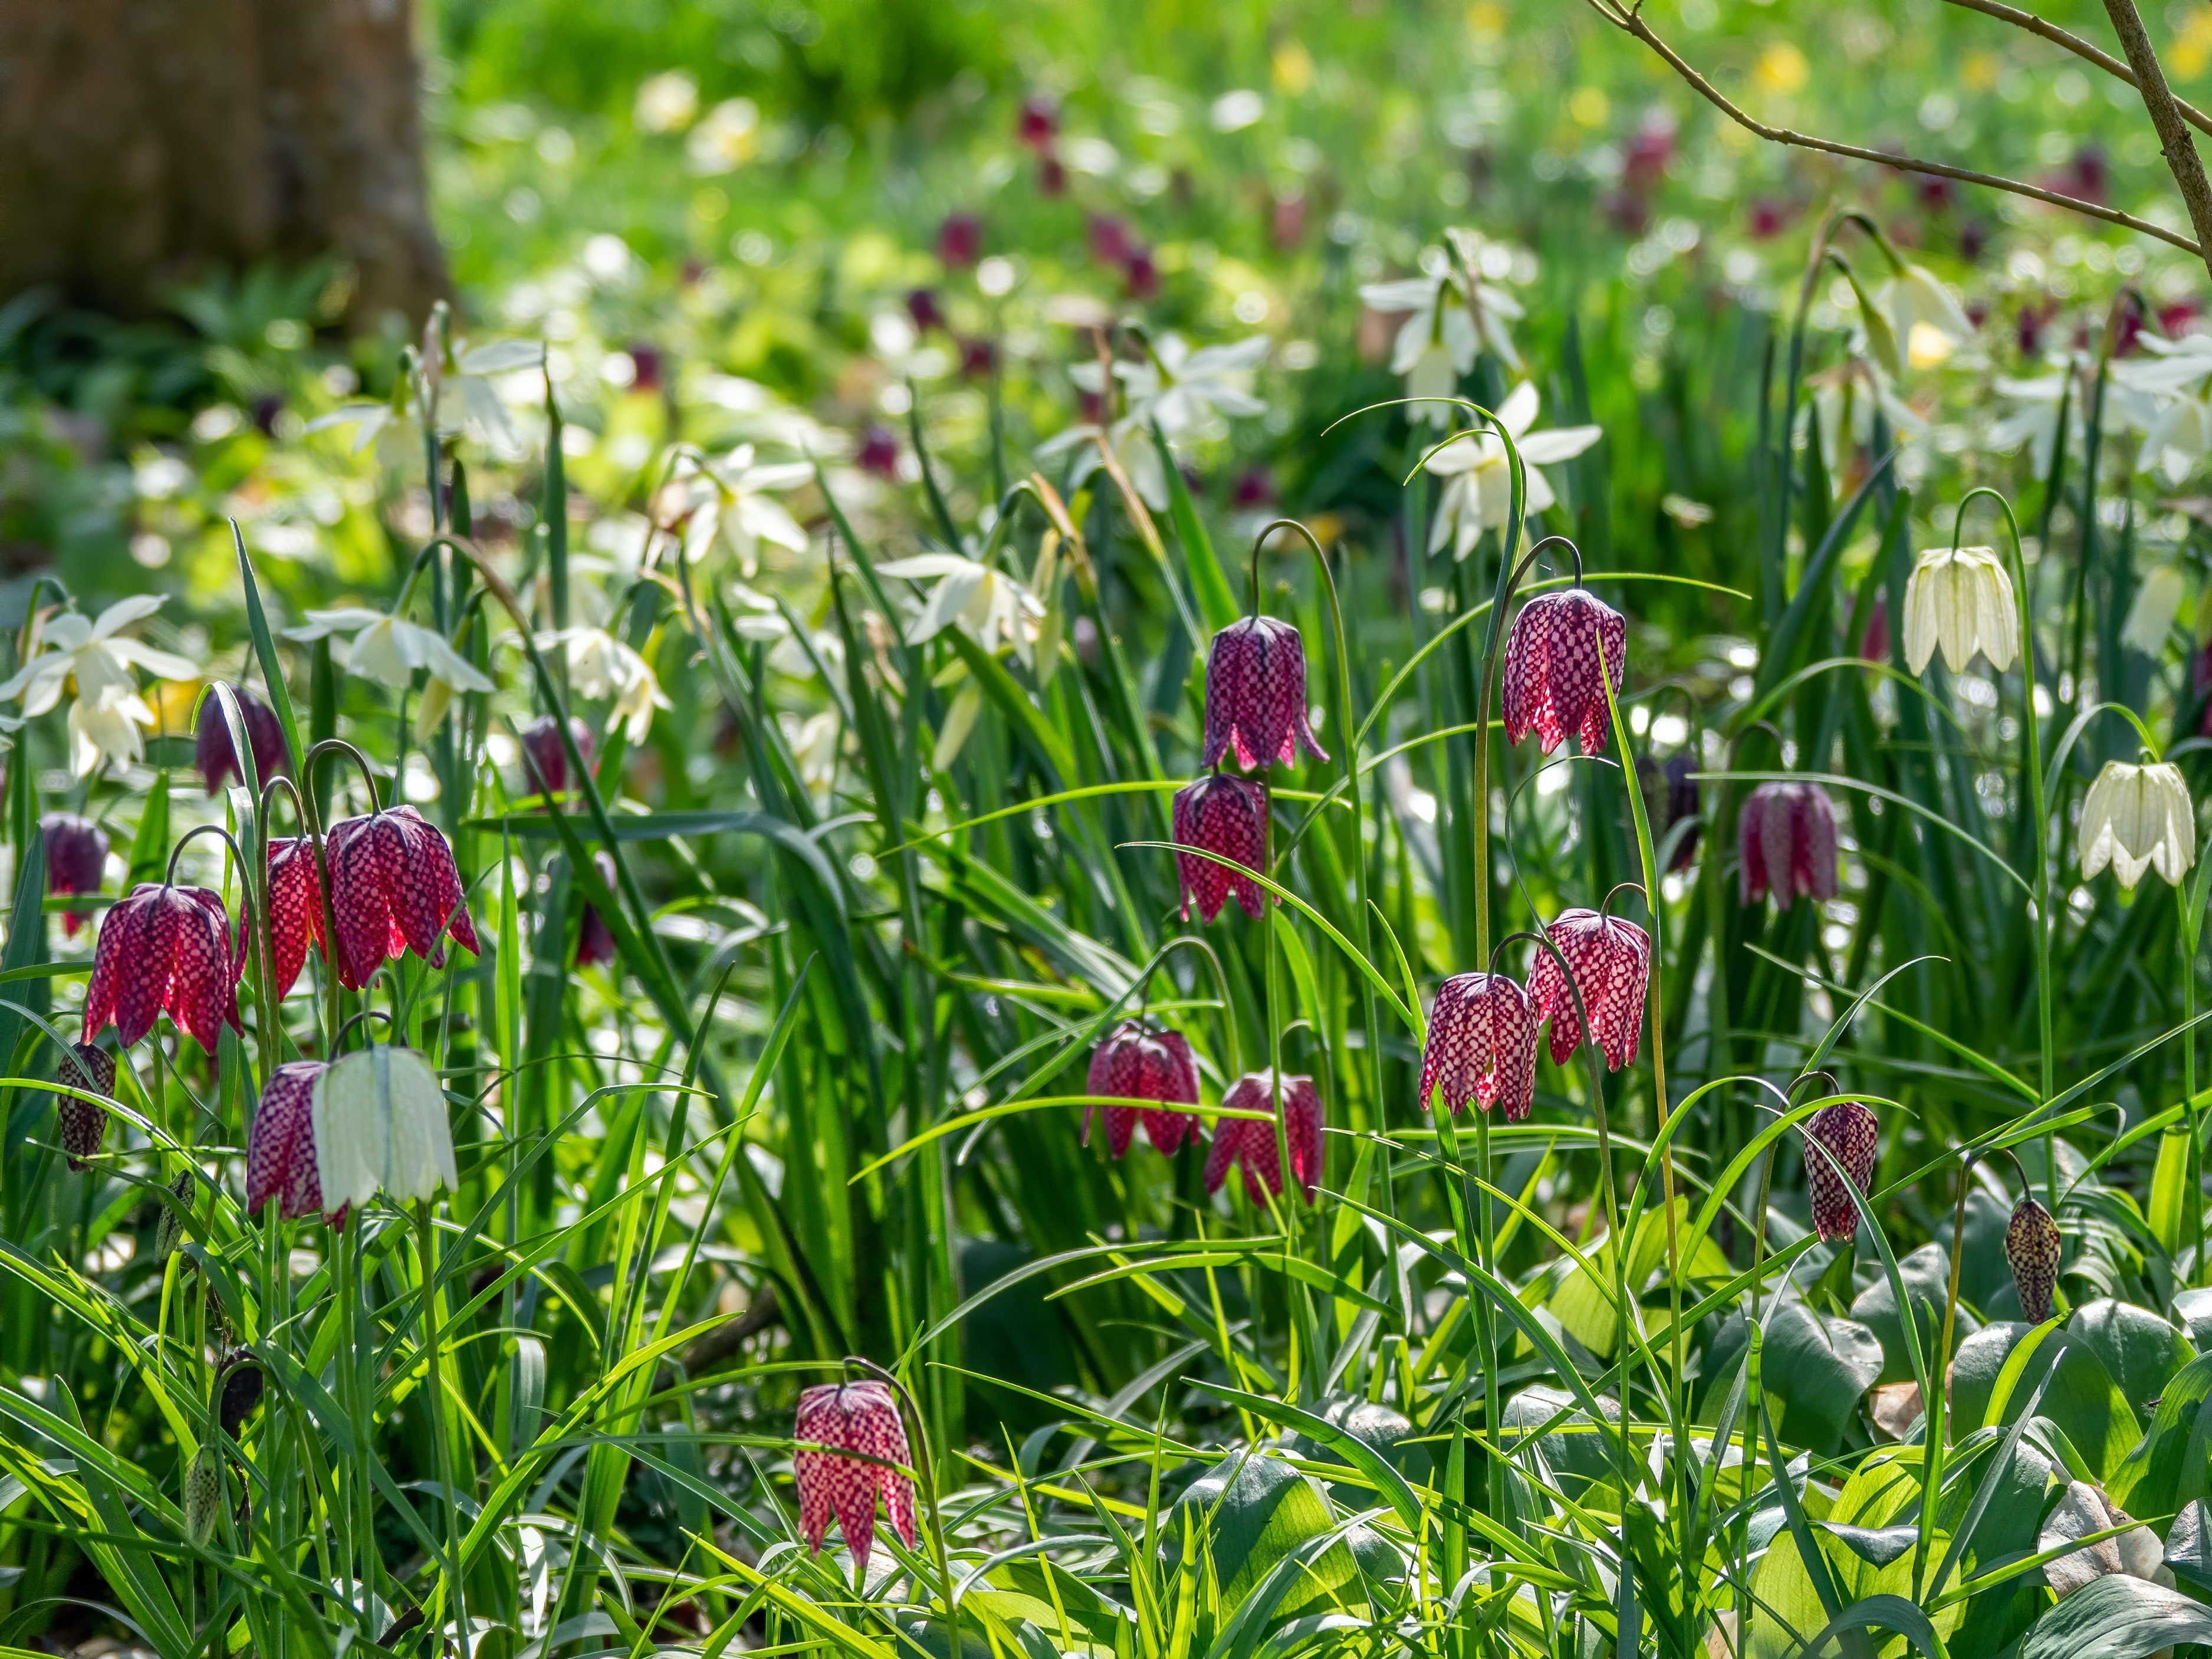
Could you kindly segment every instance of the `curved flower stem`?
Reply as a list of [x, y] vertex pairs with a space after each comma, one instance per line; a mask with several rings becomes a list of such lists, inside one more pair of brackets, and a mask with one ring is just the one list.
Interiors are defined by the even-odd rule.
[[[1956, 551], [1966, 512], [1976, 498], [1985, 495], [1995, 501], [2002, 512], [2009, 534], [2022, 679], [2022, 734], [2024, 769], [2027, 775], [2036, 843], [2036, 897], [2031, 929], [2036, 964], [2039, 1051], [2039, 1096], [2045, 1102], [2055, 1093], [2055, 1041], [2051, 961], [2051, 834], [2035, 696], [2037, 688], [2033, 622], [2020, 533], [2012, 507], [2002, 493], [1989, 486], [1978, 486], [1961, 498], [1954, 520], [1952, 549]], [[2059, 1199], [2054, 1131], [2044, 1138], [2049, 1202], [2055, 1216]]]
[[349, 757], [363, 777], [372, 817], [380, 810], [374, 769], [362, 750], [343, 739], [330, 737], [312, 745], [301, 761], [300, 800], [315, 858], [318, 906], [321, 921], [325, 960], [326, 1059], [336, 1059], [341, 1036], [342, 984], [338, 970], [341, 945], [337, 933], [326, 836], [313, 781], [315, 766], [325, 754]]
[[1231, 1082], [1243, 1074], [1239, 1041], [1225, 972], [1218, 953], [1202, 936], [1187, 933], [1166, 940], [1139, 975], [1136, 988], [1139, 1013], [1142, 1015], [1152, 976], [1164, 965], [1166, 957], [1178, 947], [1187, 946], [1200, 952], [1211, 966], [1220, 1000], [1227, 1048], [1226, 1074]]
[[895, 1373], [863, 1357], [850, 1354], [842, 1360], [843, 1366], [862, 1371], [891, 1388], [902, 1401], [915, 1428], [915, 1444], [918, 1450], [918, 1468], [928, 1508], [932, 1540], [950, 1636], [949, 1651], [957, 1656], [960, 1651], [957, 1600], [949, 1565], [949, 1554], [939, 1503], [933, 1455], [925, 1419], [910, 1389]]

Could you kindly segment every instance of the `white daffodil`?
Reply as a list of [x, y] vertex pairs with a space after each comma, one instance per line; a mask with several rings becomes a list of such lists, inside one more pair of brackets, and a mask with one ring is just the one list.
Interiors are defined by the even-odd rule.
[[[1170, 505], [1166, 475], [1150, 430], [1144, 422], [1132, 415], [1115, 422], [1109, 428], [1091, 422], [1067, 428], [1036, 446], [1039, 459], [1048, 459], [1072, 453], [1073, 458], [1066, 485], [1072, 493], [1103, 466], [1102, 443], [1112, 451], [1115, 461], [1139, 496], [1155, 512], [1166, 512]], [[1080, 386], [1085, 385], [1084, 369], [1093, 371], [1090, 378], [1102, 380], [1096, 364], [1079, 364], [1070, 372]]]
[[2157, 467], [2170, 485], [2179, 485], [2212, 451], [2212, 398], [2203, 393], [2180, 392], [2162, 404], [2148, 425], [2136, 465], [2138, 471]]
[[957, 622], [988, 651], [995, 652], [1002, 641], [1011, 643], [1024, 665], [1031, 665], [1031, 655], [1046, 611], [1041, 600], [1014, 577], [975, 560], [951, 554], [934, 553], [916, 556], [878, 566], [880, 574], [916, 582], [934, 581], [928, 598], [908, 630], [907, 643], [921, 644]]
[[81, 776], [88, 775], [105, 760], [129, 763], [143, 757], [143, 730], [156, 725], [156, 714], [141, 695], [135, 671], [141, 668], [163, 680], [196, 679], [200, 669], [190, 659], [122, 635], [119, 630], [153, 614], [163, 602], [159, 596], [139, 595], [119, 601], [93, 618], [70, 611], [51, 618], [43, 629], [38, 653], [0, 688], [0, 699], [21, 698], [26, 720], [49, 712], [73, 681], [76, 696], [68, 718], [73, 769]]
[[360, 1206], [382, 1190], [395, 1200], [428, 1200], [441, 1188], [457, 1188], [458, 1176], [444, 1093], [434, 1071], [419, 1052], [378, 1042], [332, 1062], [313, 1082], [311, 1117], [315, 1159], [325, 1211]]
[[2138, 471], [2159, 470], [2170, 484], [2179, 484], [2212, 450], [2212, 337], [2191, 333], [2172, 342], [2147, 332], [2138, 337], [2148, 355], [2112, 364], [2108, 419], [2116, 409], [2121, 423], [2144, 433], [2144, 441], [2134, 463]]
[[808, 545], [805, 532], [775, 495], [811, 481], [814, 469], [808, 462], [757, 463], [755, 446], [744, 443], [735, 449], [720, 463], [702, 468], [687, 461], [663, 492], [657, 508], [663, 523], [681, 524], [687, 558], [701, 562], [720, 540], [738, 554], [743, 573], [749, 578], [757, 570], [761, 544], [765, 543], [803, 554]]
[[2157, 656], [2162, 649], [2177, 616], [2185, 591], [2182, 571], [2175, 565], [2160, 565], [2146, 573], [2137, 588], [2121, 630], [2122, 644], [2147, 656]]
[[624, 724], [628, 742], [641, 743], [649, 732], [654, 710], [674, 707], [659, 687], [656, 675], [640, 653], [599, 628], [578, 627], [538, 636], [540, 649], [558, 646], [564, 649], [572, 686], [581, 696], [612, 699], [611, 717]]
[[2094, 878], [2109, 862], [2122, 889], [2133, 890], [2146, 868], [2153, 868], [2171, 884], [2177, 886], [2196, 857], [2196, 814], [2180, 770], [2170, 763], [2133, 764], [2109, 760], [2087, 790], [2081, 811], [2079, 841], [2082, 879]]
[[1839, 491], [1847, 487], [1855, 456], [1873, 447], [1877, 414], [1887, 422], [1893, 443], [1908, 445], [1925, 436], [1929, 423], [1898, 395], [1886, 374], [1869, 359], [1856, 356], [1835, 368], [1807, 377], [1812, 392], [1810, 416], [1832, 485]]
[[[1405, 377], [1404, 393], [1407, 398], [1440, 398], [1451, 396], [1460, 378], [1473, 368], [1479, 349], [1486, 348], [1510, 371], [1521, 366], [1505, 324], [1524, 314], [1513, 295], [1481, 276], [1483, 240], [1469, 233], [1456, 233], [1471, 279], [1441, 260], [1431, 275], [1364, 285], [1359, 293], [1364, 305], [1382, 314], [1406, 314], [1394, 343], [1390, 370]], [[1413, 407], [1408, 418], [1443, 426], [1453, 418], [1450, 405], [1437, 403]]]
[[457, 653], [441, 633], [395, 616], [362, 606], [307, 611], [306, 623], [285, 631], [288, 638], [306, 641], [350, 632], [347, 670], [398, 690], [408, 690], [417, 670], [429, 676], [417, 709], [416, 730], [421, 736], [435, 730], [457, 693], [492, 691], [492, 680]]
[[1936, 367], [1973, 337], [1974, 327], [1950, 287], [1922, 265], [1906, 264], [1887, 286], [1881, 301], [1895, 341], [1911, 367], [1919, 368]]
[[1966, 668], [1978, 650], [2000, 673], [2011, 665], [2018, 651], [2020, 621], [2012, 580], [1994, 550], [1978, 546], [1923, 550], [1909, 577], [1905, 597], [1905, 649], [1908, 666], [1916, 675], [1923, 671], [1939, 644], [1947, 666], [1954, 673]]
[[835, 709], [825, 709], [803, 720], [787, 713], [781, 717], [786, 740], [805, 787], [816, 795], [825, 794], [834, 784], [840, 759], [843, 733], [840, 717]]
[[2057, 440], [2060, 408], [2067, 399], [2069, 372], [2063, 367], [2055, 373], [2031, 379], [2000, 376], [1994, 381], [1994, 391], [2012, 407], [1989, 430], [1988, 445], [1992, 450], [2012, 453], [2026, 442], [2030, 447], [2031, 464], [2038, 477], [2049, 477]]
[[[1427, 471], [1449, 479], [1437, 506], [1430, 540], [1432, 553], [1450, 543], [1456, 559], [1465, 560], [1485, 530], [1503, 528], [1510, 514], [1511, 468], [1506, 447], [1495, 431], [1486, 428], [1455, 438], [1427, 459]], [[1593, 424], [1531, 433], [1540, 403], [1534, 384], [1524, 381], [1513, 389], [1497, 412], [1498, 421], [1511, 436], [1525, 463], [1526, 512], [1531, 517], [1549, 508], [1557, 499], [1540, 467], [1579, 455], [1601, 437], [1601, 429]]]
[[[429, 377], [435, 431], [457, 434], [472, 424], [479, 439], [504, 459], [519, 456], [522, 450], [504, 398], [494, 379], [544, 366], [544, 347], [538, 342], [510, 339], [471, 347], [457, 342], [449, 362]], [[419, 465], [422, 459], [421, 404], [413, 377], [402, 375], [388, 401], [346, 404], [307, 423], [307, 432], [349, 426], [354, 428], [353, 453], [376, 443], [379, 459], [391, 465]]]

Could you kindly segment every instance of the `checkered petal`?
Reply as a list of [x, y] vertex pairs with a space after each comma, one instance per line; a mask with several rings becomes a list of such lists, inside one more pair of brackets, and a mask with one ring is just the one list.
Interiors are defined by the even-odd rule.
[[1308, 1204], [1312, 1204], [1324, 1170], [1323, 1111], [1319, 1094], [1309, 1075], [1285, 1079], [1282, 1101], [1286, 1142], [1292, 1170]]
[[[1142, 1064], [1140, 1051], [1143, 1026], [1133, 1019], [1117, 1025], [1095, 1048], [1089, 1066], [1086, 1092], [1093, 1096], [1128, 1098], [1140, 1096]], [[1111, 1156], [1119, 1160], [1126, 1152], [1138, 1121], [1139, 1109], [1133, 1107], [1095, 1107], [1085, 1104], [1081, 1141], [1087, 1146], [1094, 1109], [1103, 1111]]]
[[246, 1209], [258, 1212], [271, 1196], [281, 1198], [280, 1214], [287, 1220], [319, 1213], [324, 1206], [314, 1148], [311, 1110], [315, 1080], [328, 1068], [321, 1061], [288, 1061], [274, 1072], [264, 1086], [247, 1135]]
[[320, 939], [319, 902], [314, 852], [311, 840], [302, 837], [271, 839], [268, 844], [267, 896], [270, 923], [272, 995], [281, 1001], [295, 983], [303, 967], [311, 939]]
[[1231, 624], [1215, 635], [1207, 663], [1204, 764], [1216, 767], [1232, 749], [1240, 766], [1249, 770], [1269, 764], [1293, 764], [1299, 744], [1317, 759], [1328, 760], [1310, 730], [1306, 695], [1306, 671], [1301, 637], [1297, 628], [1272, 617], [1251, 617]]
[[1845, 1182], [1863, 1194], [1869, 1190], [1876, 1161], [1879, 1140], [1879, 1122], [1870, 1109], [1856, 1101], [1838, 1101], [1816, 1112], [1807, 1125], [1808, 1136], [1833, 1155], [1833, 1162], [1814, 1147], [1807, 1148], [1805, 1162], [1815, 1230], [1821, 1240], [1832, 1242], [1850, 1237], [1856, 1230], [1860, 1215]]
[[2050, 1318], [2063, 1244], [2060, 1230], [2047, 1208], [2032, 1196], [2023, 1196], [2010, 1217], [2005, 1241], [2005, 1253], [2013, 1274], [2024, 1318], [2038, 1325]]
[[[1283, 1172], [1273, 1124], [1264, 1119], [1222, 1119], [1218, 1121], [1204, 1177], [1208, 1194], [1218, 1191], [1232, 1163], [1242, 1165], [1248, 1194], [1255, 1206], [1284, 1192]], [[1321, 1102], [1310, 1076], [1285, 1076], [1281, 1079], [1281, 1114], [1293, 1172], [1310, 1202], [1322, 1167], [1322, 1129]], [[1269, 1073], [1250, 1073], [1239, 1079], [1224, 1096], [1223, 1105], [1235, 1109], [1267, 1112], [1276, 1110], [1274, 1082]]]
[[[216, 795], [228, 779], [243, 779], [220, 700], [211, 695], [202, 701], [195, 730], [196, 762], [202, 773], [207, 794]], [[289, 755], [278, 717], [258, 695], [234, 684], [229, 689], [237, 698], [258, 779], [264, 787], [273, 775], [289, 770]]]
[[1788, 909], [1800, 895], [1822, 901], [1834, 896], [1837, 890], [1837, 827], [1833, 805], [1824, 788], [1815, 783], [1778, 781], [1760, 785], [1747, 799], [1739, 822], [1740, 899], [1747, 905], [1756, 902], [1771, 888], [1778, 908]]
[[1610, 722], [1604, 685], [1608, 681], [1617, 697], [1624, 681], [1626, 618], [1583, 588], [1537, 595], [1523, 606], [1507, 636], [1503, 668], [1504, 717], [1509, 742], [1517, 743], [1532, 729], [1537, 733], [1542, 752], [1548, 754], [1571, 732], [1576, 732], [1584, 754], [1602, 750]]
[[[799, 1448], [793, 1463], [800, 1502], [801, 1526], [811, 1551], [819, 1553], [832, 1517], [837, 1521], [863, 1579], [873, 1540], [877, 1498], [880, 1492], [891, 1524], [911, 1549], [916, 1541], [912, 1482], [906, 1475], [869, 1457], [907, 1466], [912, 1461], [896, 1400], [888, 1385], [876, 1380], [807, 1389], [800, 1396], [794, 1428], [795, 1439], [837, 1450]], [[859, 1457], [837, 1455], [841, 1451], [863, 1454]]]
[[244, 959], [234, 946], [232, 931], [221, 897], [209, 890], [196, 888], [167, 889], [167, 904], [182, 908], [174, 932], [173, 958], [164, 1006], [173, 1018], [210, 1054], [215, 1054], [222, 1025], [227, 1023], [242, 1031], [236, 1005], [236, 983]]
[[[57, 897], [100, 892], [110, 844], [107, 834], [91, 820], [74, 814], [52, 813], [41, 817], [40, 827], [46, 848], [47, 893]], [[63, 919], [65, 936], [73, 938], [88, 920], [85, 912], [64, 911]]]
[[479, 949], [450, 844], [410, 805], [389, 808], [381, 817], [399, 834], [406, 851], [397, 862], [384, 865], [392, 915], [410, 947], [434, 966], [443, 966], [442, 939], [447, 933], [474, 953]]
[[130, 945], [140, 924], [143, 911], [142, 894], [159, 889], [143, 884], [107, 910], [95, 942], [94, 966], [88, 980], [82, 1020], [82, 1038], [88, 1042], [103, 1025], [116, 1020], [122, 988], [124, 963], [133, 957]]
[[408, 853], [404, 834], [386, 812], [344, 820], [332, 828], [326, 839], [332, 918], [337, 935], [337, 965], [341, 983], [351, 990], [363, 988], [387, 957], [401, 956], [407, 947], [407, 939], [393, 913], [391, 897], [392, 878], [386, 871], [404, 864]]
[[[108, 1121], [107, 1110], [96, 1103], [71, 1096], [56, 1096], [58, 1135], [71, 1171], [82, 1170], [101, 1147]], [[114, 1054], [89, 1042], [78, 1042], [65, 1050], [58, 1066], [57, 1079], [60, 1084], [113, 1099], [117, 1071]]]
[[[1197, 780], [1176, 793], [1171, 816], [1172, 833], [1179, 844], [1214, 853], [1255, 872], [1265, 868], [1268, 835], [1267, 797], [1256, 784], [1218, 773]], [[1232, 891], [1248, 915], [1256, 918], [1263, 913], [1267, 895], [1257, 883], [1228, 866], [1194, 853], [1177, 853], [1185, 920], [1195, 902], [1205, 922], [1212, 922]]]
[[183, 920], [181, 908], [166, 902], [171, 890], [157, 884], [141, 884], [131, 895], [110, 908], [103, 921], [96, 943], [94, 966], [88, 994], [83, 1038], [88, 1041], [112, 1018], [124, 1047], [137, 1042], [150, 1030], [166, 1000], [176, 933]]
[[[1165, 1102], [1195, 1105], [1200, 1098], [1196, 1063], [1186, 1037], [1176, 1030], [1162, 1030], [1152, 1036], [1145, 1052], [1145, 1097]], [[1194, 1113], [1147, 1109], [1142, 1114], [1146, 1136], [1156, 1151], [1165, 1156], [1173, 1156], [1198, 1133], [1199, 1121]]]
[[1419, 1104], [1428, 1110], [1432, 1086], [1455, 1115], [1470, 1099], [1486, 1109], [1501, 1105], [1509, 1121], [1525, 1119], [1532, 1107], [1538, 1016], [1526, 990], [1510, 977], [1478, 972], [1455, 975], [1444, 981], [1435, 1001], [1424, 1056]]
[[[1546, 930], [1569, 969], [1609, 1070], [1619, 1070], [1632, 1058], [1639, 1044], [1649, 969], [1649, 939], [1641, 927], [1623, 920], [1577, 907], [1562, 912]], [[1528, 988], [1538, 1011], [1551, 1018], [1550, 1050], [1555, 1064], [1565, 1065], [1584, 1034], [1565, 975], [1549, 951], [1538, 955]]]
[[1838, 889], [1838, 829], [1834, 806], [1824, 787], [1813, 782], [1798, 786], [1800, 793], [1794, 805], [1795, 828], [1791, 877], [1799, 891], [1820, 902], [1835, 897]]
[[1765, 854], [1765, 817], [1771, 799], [1771, 785], [1760, 785], [1747, 798], [1738, 813], [1737, 836], [1740, 906], [1747, 908], [1764, 899], [1770, 887], [1770, 875]]

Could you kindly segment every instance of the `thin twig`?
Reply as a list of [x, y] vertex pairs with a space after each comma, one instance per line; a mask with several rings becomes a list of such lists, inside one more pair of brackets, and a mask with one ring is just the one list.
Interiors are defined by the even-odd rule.
[[[2136, 75], [2128, 64], [2090, 42], [2032, 13], [1996, 0], [1948, 0], [1950, 3], [2010, 23], [2054, 44], [2136, 88], [2139, 84]], [[2176, 106], [2184, 119], [2202, 131], [2212, 135], [2212, 118], [2185, 100], [2175, 100]]]
[[2201, 258], [2206, 257], [2203, 246], [2179, 233], [2114, 209], [2017, 180], [1929, 161], [1837, 142], [1762, 123], [1734, 103], [1661, 39], [1636, 11], [1621, 9], [1611, 0], [1588, 0], [1590, 6], [1616, 27], [1644, 41], [1699, 94], [1731, 119], [1767, 141], [1875, 163], [1898, 170], [1956, 179], [2032, 198], [2150, 236]]
[[[2200, 246], [2212, 251], [2212, 188], [2133, 0], [2105, 0], [2106, 12], [2119, 36], [2145, 106], [2156, 130], [2167, 165], [2183, 196]], [[2208, 269], [2212, 269], [2212, 253], [2207, 253]]]

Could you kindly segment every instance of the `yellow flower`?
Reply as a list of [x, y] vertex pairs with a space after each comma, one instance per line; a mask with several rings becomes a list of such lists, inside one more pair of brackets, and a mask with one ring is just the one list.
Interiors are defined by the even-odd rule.
[[1955, 673], [1967, 666], [1978, 650], [2000, 673], [2010, 665], [2018, 652], [2019, 614], [2011, 580], [1993, 548], [1966, 547], [1922, 552], [1909, 580], [1905, 596], [1905, 647], [1907, 665], [1916, 674], [1923, 671], [1940, 642], [1946, 665]]
[[2195, 810], [2179, 769], [2169, 763], [2135, 764], [2108, 761], [2085, 793], [2080, 821], [2081, 861], [2085, 881], [2110, 864], [2122, 889], [2133, 890], [2145, 868], [2153, 868], [2171, 884], [2178, 885], [2196, 856]]

